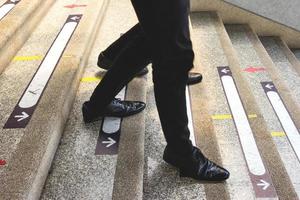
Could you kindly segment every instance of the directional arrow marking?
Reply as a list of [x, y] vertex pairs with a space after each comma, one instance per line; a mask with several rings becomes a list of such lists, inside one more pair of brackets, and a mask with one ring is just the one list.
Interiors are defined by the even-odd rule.
[[268, 85], [272, 85], [273, 87], [272, 86], [273, 91], [265, 91], [266, 94], [282, 126], [288, 139], [289, 139], [290, 143], [294, 150], [299, 161], [300, 161], [300, 134], [296, 126], [280, 96], [275, 87], [274, 84], [267, 82], [263, 82], [261, 83], [263, 87], [267, 87]]
[[268, 84], [266, 85], [265, 86], [265, 87], [271, 90], [274, 88], [274, 85]]
[[222, 73], [226, 74], [231, 71], [227, 69], [222, 69], [221, 72], [224, 72]]
[[109, 144], [106, 146], [108, 148], [116, 143], [116, 141], [109, 137], [108, 138], [107, 137], [108, 141], [104, 141], [101, 143], [105, 144]]
[[[70, 15], [50, 48], [47, 53], [34, 76], [31, 81], [28, 85], [25, 91], [7, 122], [4, 128], [25, 128], [29, 121], [38, 103], [57, 65], [61, 58], [63, 53], [79, 22], [80, 21], [72, 21], [72, 18], [76, 18], [76, 20], [81, 19], [82, 15]], [[24, 111], [28, 116], [25, 118], [18, 116], [20, 119], [16, 121], [16, 116], [15, 118], [16, 113], [23, 113]], [[22, 124], [17, 123], [22, 121]]]
[[189, 87], [187, 85], [186, 90], [186, 101], [187, 107], [188, 123], [188, 127], [190, 131], [190, 140], [191, 140], [193, 145], [196, 146], [195, 136], [193, 124], [193, 120], [191, 106], [190, 95], [189, 91]]
[[260, 181], [261, 182], [257, 184], [257, 186], [261, 186], [263, 190], [265, 190], [271, 185], [269, 183], [261, 179]]
[[81, 5], [73, 4], [71, 5], [67, 5], [63, 7], [67, 8], [71, 8], [72, 10], [72, 8], [81, 7], [85, 7], [88, 5]]
[[[236, 86], [229, 67], [218, 67], [218, 69], [221, 80], [225, 94], [235, 123], [239, 138], [249, 171], [250, 178], [257, 198], [278, 199], [276, 192], [274, 187], [269, 187], [272, 182], [271, 177], [264, 165], [254, 138], [252, 130], [249, 123], [248, 118], [245, 111]], [[222, 72], [225, 68], [231, 73], [225, 74]], [[270, 185], [266, 186], [266, 185], [265, 181]], [[259, 180], [264, 180], [265, 182], [263, 182]]]
[[81, 17], [77, 16], [72, 17], [70, 19], [74, 21], [78, 21]]
[[17, 120], [18, 122], [23, 120], [29, 117], [29, 116], [26, 112], [22, 112], [22, 115], [17, 115], [13, 117], [18, 118], [20, 118]]
[[267, 70], [266, 69], [262, 67], [258, 68], [259, 67], [254, 68], [256, 67], [251, 67], [244, 69], [244, 71], [252, 73], [263, 71]]
[[0, 9], [0, 20], [1, 20], [13, 9], [20, 0], [12, 0], [8, 1], [1, 6]]

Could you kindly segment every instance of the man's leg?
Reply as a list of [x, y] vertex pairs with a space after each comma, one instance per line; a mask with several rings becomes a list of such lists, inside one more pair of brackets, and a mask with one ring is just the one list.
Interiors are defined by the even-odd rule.
[[189, 139], [190, 133], [188, 127], [188, 122], [186, 106], [185, 90], [188, 77], [188, 72], [192, 66], [194, 55], [190, 38], [188, 17], [189, 11], [189, 0], [154, 0], [150, 1], [132, 0], [133, 5], [146, 38], [151, 46], [153, 65], [153, 77], [156, 102], [162, 127], [167, 143], [167, 147], [164, 154], [164, 160], [180, 168], [182, 174], [191, 177], [201, 180], [223, 180], [229, 177], [229, 173], [224, 169], [218, 166], [204, 157], [200, 150], [194, 147]]
[[[98, 61], [98, 66], [104, 69], [108, 70], [110, 69], [113, 62], [122, 50], [124, 48], [131, 43], [134, 39], [136, 37], [143, 34], [139, 23], [135, 25], [130, 30], [125, 33], [108, 47], [102, 52], [99, 54]], [[148, 69], [145, 67], [151, 62], [151, 58], [149, 50], [146, 45], [145, 47], [140, 50], [145, 52], [146, 53], [139, 54], [135, 57], [139, 57], [140, 62], [139, 65], [144, 66], [142, 70], [137, 73], [137, 76], [141, 76], [146, 74], [147, 72], [148, 74]], [[202, 81], [202, 75], [199, 73], [190, 72], [188, 76], [188, 80], [187, 83], [189, 85], [196, 84]], [[145, 55], [144, 59], [140, 56]]]
[[[94, 91], [89, 101], [84, 104], [85, 109], [90, 111], [91, 118], [94, 118], [104, 113], [106, 108], [118, 93], [135, 75], [138, 72], [144, 67], [138, 64], [142, 61], [140, 60], [146, 56], [142, 53], [146, 51], [141, 51], [141, 48], [145, 48], [145, 41], [141, 35], [134, 37], [131, 43], [126, 46], [115, 60], [110, 69], [105, 75]], [[126, 113], [133, 111], [140, 108], [141, 104], [136, 105], [132, 105], [129, 109], [125, 107], [118, 108], [118, 115], [122, 116], [126, 116]]]

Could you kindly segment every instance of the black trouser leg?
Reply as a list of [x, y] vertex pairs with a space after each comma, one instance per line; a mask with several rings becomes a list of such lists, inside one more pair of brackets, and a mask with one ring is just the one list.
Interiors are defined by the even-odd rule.
[[156, 102], [162, 127], [168, 146], [175, 151], [183, 154], [192, 152], [192, 144], [189, 138], [188, 121], [186, 107], [185, 90], [188, 73], [192, 66], [194, 55], [192, 48], [192, 44], [190, 40], [188, 16], [189, 8], [189, 0], [153, 0], [149, 1], [137, 0], [132, 0], [133, 5], [146, 38], [151, 46], [153, 63], [153, 78]]
[[113, 59], [117, 57], [123, 49], [133, 41], [141, 32], [141, 28], [139, 24], [137, 24], [134, 26], [125, 33], [123, 34], [115, 41], [108, 47], [103, 51], [105, 56], [110, 57], [108, 58]]
[[147, 47], [146, 40], [140, 34], [132, 39], [130, 43], [125, 46], [114, 61], [111, 68], [105, 75], [94, 91], [92, 95], [88, 104], [91, 108], [98, 112], [104, 111], [104, 109], [112, 100], [125, 85], [134, 77], [135, 77], [136, 73], [140, 71], [144, 66], [139, 63], [143, 63], [146, 56], [148, 56], [148, 51], [145, 51], [145, 47]]

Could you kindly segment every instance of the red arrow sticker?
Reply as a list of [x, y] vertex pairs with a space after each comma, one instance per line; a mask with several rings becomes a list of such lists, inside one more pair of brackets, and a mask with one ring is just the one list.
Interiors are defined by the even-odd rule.
[[74, 4], [70, 4], [72, 5], [67, 5], [63, 7], [72, 9], [78, 7], [85, 7], [88, 5], [82, 5]]
[[260, 71], [265, 71], [266, 69], [262, 67], [249, 67], [243, 70], [250, 73], [251, 73], [262, 72]]
[[1, 160], [0, 158], [0, 166], [2, 166], [6, 165], [6, 161], [5, 160]]

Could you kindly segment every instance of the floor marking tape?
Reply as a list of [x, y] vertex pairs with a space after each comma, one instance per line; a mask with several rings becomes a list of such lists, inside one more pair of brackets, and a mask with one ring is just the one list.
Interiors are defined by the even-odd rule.
[[280, 96], [273, 82], [261, 82], [263, 88], [281, 124], [292, 147], [300, 163], [300, 134], [290, 114]]
[[[210, 116], [213, 118], [211, 119], [217, 120], [221, 120], [232, 119], [232, 115], [230, 114], [222, 114], [218, 115], [214, 115]], [[255, 114], [252, 114], [248, 115], [249, 120], [250, 119], [255, 118], [257, 118], [257, 115]]]
[[[40, 55], [36, 55], [34, 56], [15, 56], [13, 59], [13, 61], [32, 61], [41, 60], [45, 57]], [[69, 58], [73, 56], [68, 55], [64, 55], [66, 56], [62, 56], [62, 58]]]
[[187, 85], [186, 90], [186, 100], [187, 108], [188, 122], [188, 126], [190, 133], [190, 140], [191, 140], [193, 145], [196, 146], [195, 136], [193, 124], [193, 120], [192, 113], [190, 97], [189, 87]]
[[[118, 154], [119, 141], [121, 133], [121, 128], [122, 118], [114, 117], [105, 117], [102, 121], [101, 128], [100, 130], [96, 148], [95, 153], [95, 155], [114, 155]], [[122, 100], [124, 100], [126, 95], [126, 87], [124, 87], [119, 93], [116, 97]]]
[[71, 9], [80, 7], [84, 7], [88, 6], [83, 4], [82, 5], [76, 4], [73, 4], [64, 6], [66, 8], [70, 8]]
[[4, 128], [25, 128], [29, 122], [34, 111], [54, 71], [61, 58], [62, 55], [71, 38], [81, 19], [83, 15], [69, 15], [64, 25], [47, 53], [34, 76], [24, 92], [5, 125]]
[[0, 8], [0, 20], [2, 20], [16, 5], [22, 0], [9, 0], [5, 2]]
[[0, 166], [2, 166], [6, 165], [6, 160], [4, 160], [0, 159]]
[[244, 70], [242, 70], [250, 73], [253, 73], [265, 71], [267, 70], [263, 67], [249, 67], [245, 69]]
[[249, 171], [249, 173], [253, 187], [255, 191], [256, 198], [264, 199], [262, 198], [271, 199], [278, 199], [275, 189], [272, 183], [271, 177], [266, 168], [263, 162], [259, 151], [251, 128], [243, 105], [238, 91], [232, 75], [232, 73], [229, 67], [225, 66], [226, 67], [218, 67], [218, 71], [229, 106], [234, 120], [240, 141], [246, 161]]
[[286, 136], [285, 132], [271, 132], [272, 137], [285, 137]]
[[81, 82], [89, 82], [87, 83], [92, 82], [98, 82], [102, 80], [102, 77], [85, 77], [81, 79]]

